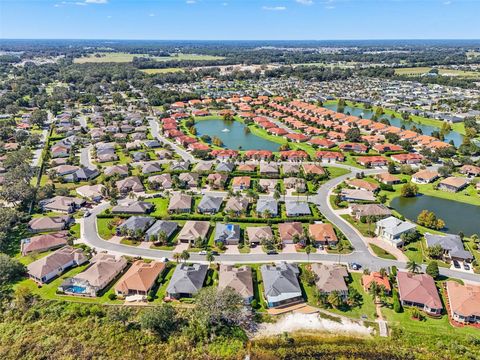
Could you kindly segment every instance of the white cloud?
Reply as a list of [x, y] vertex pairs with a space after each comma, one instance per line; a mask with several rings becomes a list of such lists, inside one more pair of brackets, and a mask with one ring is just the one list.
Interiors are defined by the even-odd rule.
[[155, 14], [153, 13], [148, 14], [149, 17], [155, 17]]
[[108, 15], [107, 18], [110, 19], [113, 17], [110, 15]]
[[263, 6], [262, 9], [268, 11], [283, 11], [287, 9], [285, 6], [273, 6], [275, 7], [267, 6]]
[[304, 5], [311, 5], [315, 2], [312, 0], [294, 0], [298, 3]]
[[86, 6], [87, 4], [83, 2], [75, 2], [74, 5], [81, 6]]
[[330, 6], [332, 5], [328, 6], [325, 6], [325, 10], [326, 9], [330, 10], [335, 9], [335, 6]]
[[85, 3], [98, 4], [104, 4], [108, 3], [108, 0], [85, 0]]
[[222, 5], [224, 6], [228, 6], [228, 3], [227, 2], [223, 2]]
[[187, 4], [195, 4], [196, 2], [196, 0], [187, 0], [186, 3]]
[[450, 0], [446, 1], [442, 4], [446, 5], [450, 5], [452, 2], [453, 1], [448, 1]]

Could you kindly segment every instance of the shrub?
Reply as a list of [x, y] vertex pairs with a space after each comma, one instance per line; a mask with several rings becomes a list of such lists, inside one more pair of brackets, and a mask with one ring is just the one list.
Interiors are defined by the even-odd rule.
[[397, 290], [394, 290], [393, 293], [393, 308], [396, 313], [400, 313], [403, 312], [403, 309], [399, 299], [399, 296]]
[[112, 301], [117, 299], [117, 295], [113, 293], [111, 293], [108, 295], [108, 299]]

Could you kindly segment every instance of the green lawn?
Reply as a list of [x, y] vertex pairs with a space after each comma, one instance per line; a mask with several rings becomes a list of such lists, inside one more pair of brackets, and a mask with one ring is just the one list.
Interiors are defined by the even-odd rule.
[[358, 221], [348, 214], [342, 214], [344, 215], [340, 215], [340, 216], [353, 226], [358, 230], [359, 230], [362, 235], [367, 237], [371, 237], [372, 236], [368, 233], [375, 230], [375, 224], [371, 224], [363, 223], [360, 221]]
[[69, 230], [70, 234], [71, 234], [77, 239], [81, 238], [80, 237], [80, 225], [79, 223], [75, 223], [75, 224], [71, 226]]
[[112, 62], [121, 63], [132, 62], [134, 57], [145, 57], [150, 58], [157, 61], [194, 60], [214, 60], [223, 59], [223, 57], [220, 57], [208, 55], [186, 54], [177, 54], [170, 56], [162, 56], [164, 57], [153, 56], [146, 54], [134, 54], [123, 52], [101, 52], [103, 53], [90, 54], [87, 56], [74, 59], [74, 63], [82, 64], [85, 63], [105, 63]]
[[142, 69], [141, 71], [145, 73], [150, 75], [155, 74], [174, 73], [178, 72], [182, 72], [185, 71], [181, 68], [163, 68], [161, 69]]
[[56, 294], [57, 289], [66, 278], [75, 276], [87, 268], [90, 264], [86, 264], [72, 269], [47, 284], [45, 284], [40, 287], [31, 279], [26, 279], [16, 284], [15, 287], [24, 286], [30, 289], [35, 294], [40, 295], [43, 299], [56, 300], [65, 300], [86, 303], [115, 304], [119, 304], [123, 301], [115, 300], [109, 300], [108, 295], [115, 292], [112, 285], [102, 296], [94, 298], [71, 296], [62, 295]]
[[336, 178], [344, 175], [349, 173], [350, 171], [346, 169], [333, 166], [327, 166], [326, 168], [328, 171], [330, 180], [331, 179]]
[[104, 239], [108, 240], [113, 237], [115, 229], [111, 229], [113, 230], [108, 229], [108, 223], [113, 219], [107, 218], [97, 218], [97, 227], [99, 236]]
[[147, 199], [144, 201], [152, 203], [155, 205], [155, 210], [150, 214], [153, 216], [165, 217], [168, 216], [168, 209], [169, 199], [167, 198], [154, 198], [150, 199]]
[[384, 259], [395, 260], [396, 260], [396, 257], [390, 253], [381, 248], [374, 244], [369, 244], [370, 247], [375, 254], [379, 257]]

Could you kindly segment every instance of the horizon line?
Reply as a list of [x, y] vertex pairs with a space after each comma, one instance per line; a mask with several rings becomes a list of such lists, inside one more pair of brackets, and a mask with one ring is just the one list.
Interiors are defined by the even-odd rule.
[[347, 38], [337, 39], [185, 39], [158, 39], [134, 38], [130, 39], [126, 38], [46, 38], [4, 38], [0, 37], [0, 41], [9, 40], [79, 40], [88, 41], [92, 40], [111, 41], [220, 41], [272, 41], [346, 41], [423, 41], [421, 40], [438, 41], [446, 40], [451, 41], [460, 41], [464, 40], [475, 41], [480, 41], [480, 38], [373, 38], [351, 39]]

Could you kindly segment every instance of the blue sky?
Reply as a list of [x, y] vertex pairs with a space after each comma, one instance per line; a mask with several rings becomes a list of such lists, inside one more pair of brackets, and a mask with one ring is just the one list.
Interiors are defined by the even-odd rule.
[[253, 39], [286, 40], [299, 39], [310, 40], [343, 39], [480, 39], [480, 0], [73, 0], [63, 1], [41, 0], [0, 0], [0, 38], [55, 38], [78, 39], [157, 39], [224, 40]]

